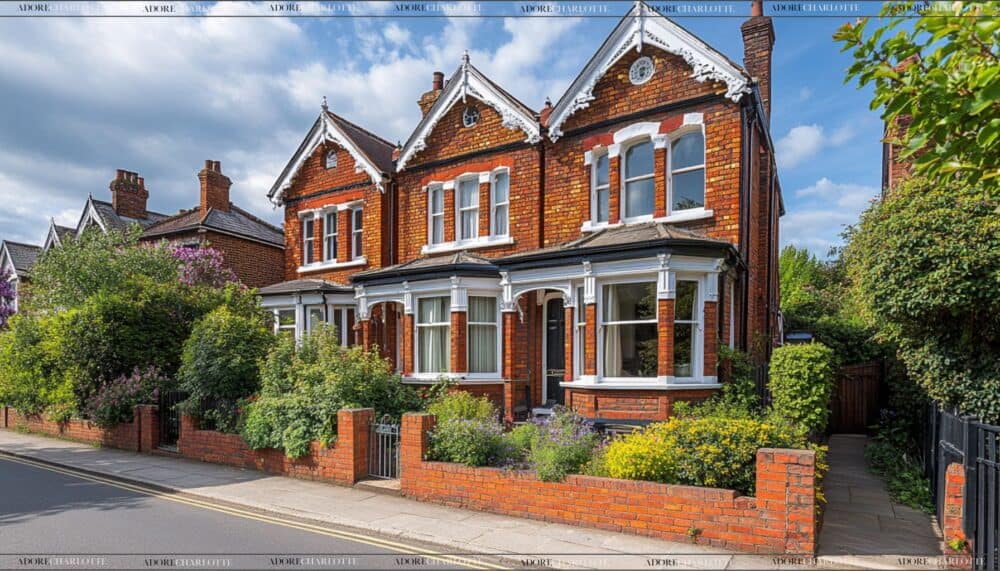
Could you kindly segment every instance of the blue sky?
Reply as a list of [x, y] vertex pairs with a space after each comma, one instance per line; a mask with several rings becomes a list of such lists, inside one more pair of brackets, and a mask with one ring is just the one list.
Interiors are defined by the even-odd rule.
[[[391, 140], [405, 140], [420, 117], [416, 99], [429, 88], [432, 71], [453, 72], [467, 48], [474, 64], [532, 108], [539, 109], [547, 95], [556, 101], [616, 23], [613, 18], [437, 18], [411, 19], [363, 18], [347, 19], [217, 18], [153, 19], [3, 19], [0, 26], [0, 192], [0, 238], [41, 243], [50, 217], [73, 226], [88, 195], [109, 200], [108, 184], [118, 167], [140, 172], [150, 190], [149, 208], [169, 214], [198, 203], [197, 172], [205, 159], [221, 160], [224, 171], [234, 180], [233, 200], [276, 223], [283, 217], [266, 201], [265, 193], [316, 118], [323, 95], [335, 111]], [[841, 18], [775, 18], [772, 133], [779, 150], [779, 167], [787, 213], [781, 222], [781, 242], [804, 246], [821, 256], [839, 242], [839, 234], [879, 192], [882, 126], [877, 113], [869, 110], [870, 93], [842, 83], [849, 59], [830, 38]], [[678, 22], [736, 61], [742, 62], [741, 18], [677, 18]], [[220, 5], [214, 12], [233, 10], [232, 5]]]

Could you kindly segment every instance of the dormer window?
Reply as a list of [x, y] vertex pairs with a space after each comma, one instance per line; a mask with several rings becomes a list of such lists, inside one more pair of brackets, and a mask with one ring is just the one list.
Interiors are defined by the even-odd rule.
[[593, 206], [592, 219], [596, 222], [601, 223], [605, 223], [609, 221], [610, 206], [609, 203], [610, 192], [609, 175], [609, 157], [606, 152], [598, 157], [593, 161], [592, 172], [592, 202]]
[[326, 154], [325, 161], [325, 169], [335, 169], [337, 166], [338, 158], [337, 154], [335, 150], [331, 150]]
[[704, 135], [699, 131], [686, 134], [675, 140], [671, 147], [671, 208], [672, 212], [704, 207], [705, 185], [705, 160]]
[[625, 152], [624, 176], [624, 215], [627, 221], [635, 221], [643, 217], [651, 217], [654, 212], [655, 195], [654, 180], [654, 154], [653, 143], [647, 139], [631, 145]]
[[478, 109], [474, 107], [470, 106], [465, 108], [463, 112], [462, 119], [464, 127], [468, 128], [473, 126], [477, 124], [480, 117], [480, 113]]

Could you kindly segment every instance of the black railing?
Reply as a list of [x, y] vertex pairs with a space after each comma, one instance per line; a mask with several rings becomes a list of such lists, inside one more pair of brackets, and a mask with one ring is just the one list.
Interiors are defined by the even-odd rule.
[[984, 423], [969, 415], [962, 415], [956, 410], [945, 410], [936, 404], [931, 407], [925, 436], [924, 459], [925, 474], [930, 478], [939, 523], [944, 521], [945, 474], [948, 466], [954, 462], [963, 465], [965, 480], [963, 504], [963, 533], [972, 541], [974, 570], [1000, 571], [1000, 486], [1000, 426]]
[[771, 394], [769, 388], [769, 367], [767, 363], [754, 365], [752, 371], [756, 394], [760, 402], [761, 406], [769, 406], [771, 403]]
[[177, 404], [186, 399], [188, 394], [178, 391], [165, 391], [160, 394], [158, 410], [159, 420], [159, 438], [158, 447], [175, 451], [180, 432], [180, 414], [177, 408]]

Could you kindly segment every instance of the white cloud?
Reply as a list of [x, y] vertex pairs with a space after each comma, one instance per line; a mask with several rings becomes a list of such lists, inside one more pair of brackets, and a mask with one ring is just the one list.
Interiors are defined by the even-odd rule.
[[836, 183], [825, 176], [809, 186], [799, 189], [792, 194], [799, 199], [797, 208], [781, 218], [780, 227], [781, 242], [807, 248], [818, 256], [825, 257], [831, 248], [842, 243], [840, 236], [846, 226], [856, 223], [860, 214], [879, 193], [878, 189], [870, 186], [848, 183]]
[[410, 40], [410, 31], [403, 28], [393, 22], [388, 25], [383, 32], [386, 38], [387, 39], [394, 44], [401, 45], [407, 44]]
[[800, 102], [810, 100], [813, 94], [812, 90], [808, 87], [802, 87], [799, 91], [798, 98]]
[[776, 144], [777, 158], [780, 167], [790, 169], [820, 153], [825, 148], [841, 146], [847, 142], [854, 136], [855, 132], [852, 126], [848, 124], [838, 128], [831, 135], [827, 135], [823, 127], [817, 124], [795, 126], [789, 130], [787, 134], [779, 139]]

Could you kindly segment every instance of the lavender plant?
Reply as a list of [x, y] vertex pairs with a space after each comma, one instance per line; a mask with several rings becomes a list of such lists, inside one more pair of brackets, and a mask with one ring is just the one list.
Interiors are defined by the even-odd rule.
[[0, 329], [6, 329], [8, 320], [15, 312], [14, 307], [16, 296], [16, 291], [14, 286], [11, 281], [11, 275], [9, 270], [0, 271]]
[[84, 412], [89, 419], [102, 428], [112, 428], [122, 423], [132, 422], [133, 418], [133, 410], [136, 405], [156, 402], [161, 391], [169, 389], [173, 384], [155, 368], [151, 367], [146, 369], [137, 368], [129, 375], [119, 377], [103, 385], [87, 402]]
[[223, 256], [220, 251], [210, 248], [189, 248], [177, 245], [171, 252], [172, 257], [179, 262], [178, 275], [180, 282], [185, 285], [194, 287], [199, 285], [220, 288], [230, 283], [238, 283], [238, 278], [232, 270], [225, 266]]

